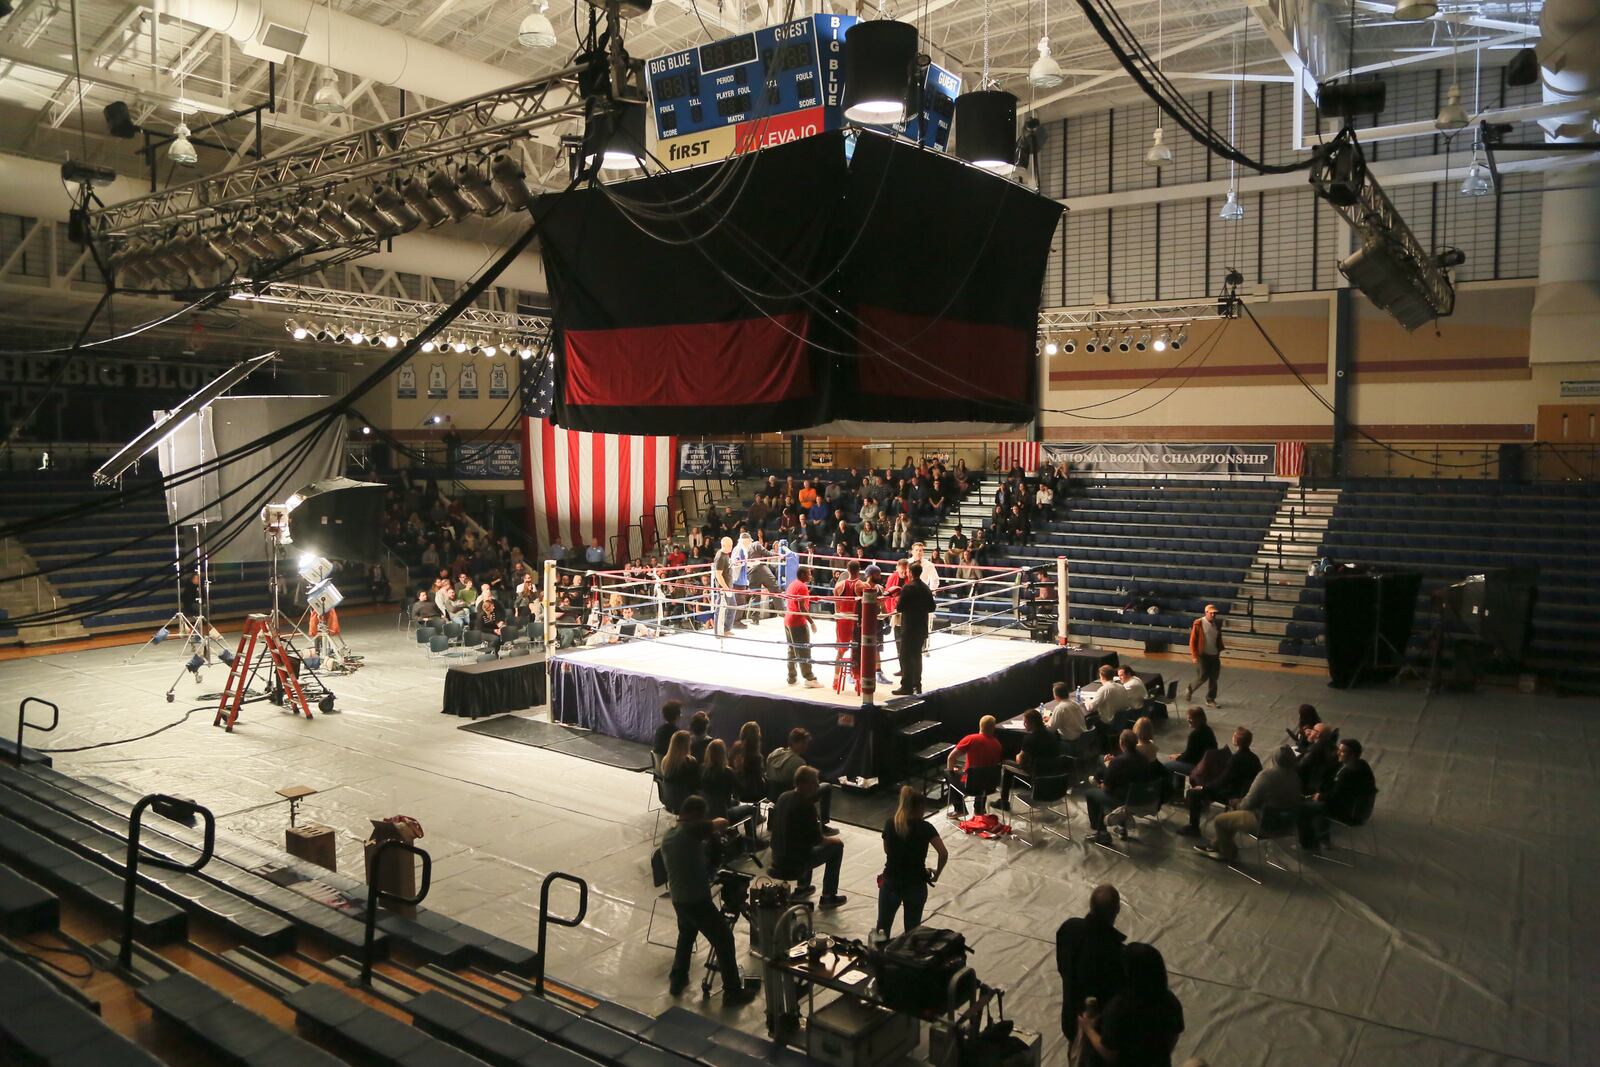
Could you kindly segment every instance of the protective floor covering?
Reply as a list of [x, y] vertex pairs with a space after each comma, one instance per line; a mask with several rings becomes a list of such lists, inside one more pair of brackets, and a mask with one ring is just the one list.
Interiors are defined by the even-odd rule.
[[[1036, 848], [964, 837], [938, 816], [953, 862], [931, 896], [929, 922], [965, 931], [983, 979], [1006, 987], [1008, 1013], [1045, 1036], [1046, 1063], [1064, 1063], [1052, 935], [1062, 918], [1082, 912], [1092, 885], [1111, 880], [1124, 894], [1122, 930], [1163, 950], [1188, 1021], [1177, 1060], [1196, 1052], [1218, 1065], [1462, 1067], [1469, 1064], [1600, 1064], [1600, 862], [1592, 845], [1600, 831], [1600, 701], [1499, 694], [1435, 696], [1426, 707], [1414, 687], [1333, 692], [1320, 677], [1229, 666], [1222, 673], [1223, 708], [1212, 717], [1220, 736], [1242, 722], [1269, 746], [1305, 700], [1366, 746], [1382, 789], [1375, 822], [1381, 854], [1350, 869], [1317, 862], [1299, 880], [1268, 870], [1262, 887], [1197, 855], [1167, 828], [1144, 828], [1126, 858], [1081, 843], [1084, 820], [1074, 801], [1077, 842]], [[56, 756], [62, 770], [195, 797], [216, 810], [223, 830], [280, 846], [288, 812], [273, 790], [300, 782], [322, 790], [303, 804], [302, 817], [338, 827], [340, 870], [357, 870], [367, 817], [404, 813], [421, 819], [436, 866], [429, 906], [522, 943], [533, 943], [540, 876], [559, 868], [591, 882], [590, 913], [582, 928], [551, 930], [551, 972], [648, 1013], [666, 1008], [669, 951], [644, 942], [654, 897], [646, 869], [656, 817], [647, 776], [467, 732], [436, 712], [444, 673], [390, 624], [352, 619], [345, 633], [368, 665], [354, 677], [331, 679], [343, 714], [307, 721], [255, 703], [232, 735], [212, 727], [209, 707], [174, 728], [137, 742]], [[77, 747], [141, 735], [176, 720], [193, 694], [222, 687], [223, 672], [208, 668], [200, 685], [185, 679], [177, 706], [163, 700], [182, 650], [121, 664], [127, 650], [107, 649], [0, 663], [0, 686], [11, 702], [35, 694], [62, 704], [62, 725], [54, 736], [29, 735], [39, 747]], [[873, 922], [881, 848], [876, 833], [845, 826], [844, 907], [820, 923], [860, 937]], [[706, 1010], [759, 1032], [760, 1005], [725, 1014], [716, 1000]], [[1181, 747], [1176, 721], [1160, 739], [1165, 753]]]
[[[786, 684], [786, 641], [783, 627], [771, 617], [721, 640], [707, 632], [676, 632], [655, 640], [599, 646], [561, 654], [563, 658], [691, 682], [723, 679], [729, 688], [780, 695], [790, 699], [855, 707], [861, 702], [852, 685], [846, 693], [834, 693], [834, 649], [813, 649], [814, 672], [822, 688], [793, 687]], [[932, 635], [924, 662], [924, 689], [933, 690], [971, 681], [1049, 652], [1039, 644], [945, 630]], [[897, 670], [892, 639], [884, 651], [885, 671], [892, 674]], [[812, 641], [832, 641], [832, 627], [820, 624]], [[884, 687], [880, 687], [880, 700], [889, 698]]]

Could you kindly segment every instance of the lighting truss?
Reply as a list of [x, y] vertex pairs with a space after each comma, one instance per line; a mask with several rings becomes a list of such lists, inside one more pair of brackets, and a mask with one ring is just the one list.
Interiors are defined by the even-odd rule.
[[1040, 333], [1066, 333], [1080, 331], [1173, 328], [1204, 320], [1212, 320], [1228, 317], [1216, 297], [1207, 300], [1176, 303], [1165, 303], [1111, 307], [1066, 308], [1044, 309], [1039, 316]]
[[[204, 233], [240, 218], [257, 217], [275, 208], [297, 209], [356, 183], [370, 183], [418, 172], [428, 164], [448, 157], [485, 158], [542, 128], [583, 116], [583, 103], [576, 78], [582, 68], [571, 67], [554, 74], [279, 153], [265, 159], [135, 199], [92, 209], [90, 216], [93, 237], [113, 248], [131, 239], [161, 240], [179, 231]], [[371, 241], [371, 234], [320, 244], [322, 251]]]
[[[377, 335], [411, 336], [445, 312], [447, 305], [395, 297], [282, 283], [266, 283], [232, 294], [230, 299], [268, 310], [280, 311], [301, 321], [346, 324], [370, 329]], [[548, 316], [529, 315], [468, 306], [448, 325], [448, 335], [467, 337], [499, 345], [508, 339], [538, 350], [549, 342], [552, 322]]]

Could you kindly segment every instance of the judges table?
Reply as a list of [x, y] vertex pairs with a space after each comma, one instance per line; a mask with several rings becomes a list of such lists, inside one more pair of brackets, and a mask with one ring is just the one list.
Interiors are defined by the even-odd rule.
[[443, 713], [474, 718], [529, 708], [542, 704], [546, 698], [545, 662], [543, 656], [523, 655], [485, 662], [464, 664], [450, 667], [445, 678]]
[[1066, 681], [1073, 686], [1087, 686], [1097, 678], [1100, 666], [1109, 665], [1114, 669], [1119, 666], [1119, 657], [1116, 651], [1101, 648], [1094, 646], [1070, 645], [1067, 649], [1067, 661], [1065, 674], [1062, 680]]

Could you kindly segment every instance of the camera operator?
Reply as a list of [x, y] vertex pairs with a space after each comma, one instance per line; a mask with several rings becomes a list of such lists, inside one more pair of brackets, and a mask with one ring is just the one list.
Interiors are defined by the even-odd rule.
[[710, 943], [723, 977], [725, 1004], [740, 1005], [755, 1000], [756, 990], [746, 985], [740, 973], [732, 930], [720, 910], [713, 902], [711, 892], [712, 865], [709, 851], [727, 820], [706, 820], [706, 802], [698, 795], [691, 795], [682, 802], [676, 823], [664, 836], [660, 847], [667, 874], [669, 891], [678, 926], [677, 945], [668, 981], [671, 995], [679, 996], [688, 985], [690, 961], [697, 936], [703, 934]]

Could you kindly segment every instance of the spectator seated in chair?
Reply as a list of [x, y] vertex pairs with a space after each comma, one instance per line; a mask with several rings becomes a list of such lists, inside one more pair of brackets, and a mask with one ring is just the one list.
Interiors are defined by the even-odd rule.
[[1187, 718], [1190, 729], [1183, 751], [1170, 756], [1164, 765], [1169, 772], [1184, 778], [1192, 772], [1206, 753], [1218, 747], [1215, 733], [1208, 724], [1205, 710], [1197, 705], [1188, 709]]
[[1312, 795], [1321, 792], [1327, 787], [1338, 767], [1337, 745], [1339, 738], [1338, 730], [1323, 722], [1318, 722], [1307, 730], [1307, 745], [1298, 757], [1295, 768], [1300, 778], [1302, 795]]
[[662, 721], [657, 727], [653, 741], [652, 750], [659, 764], [660, 759], [666, 755], [673, 735], [678, 732], [682, 708], [681, 702], [676, 700], [667, 700], [661, 708]]
[[[946, 761], [947, 801], [951, 804], [950, 818], [964, 819], [967, 814], [964, 786], [973, 786], [973, 772], [987, 768], [999, 768], [1004, 759], [1003, 747], [998, 737], [997, 719], [991, 715], [985, 715], [979, 721], [977, 731], [964, 737], [951, 749]], [[986, 792], [976, 792], [973, 798], [975, 814], [984, 814], [986, 802]], [[965, 766], [958, 770], [958, 764], [963, 761]], [[988, 788], [995, 786], [992, 780]]]
[[1073, 699], [1071, 686], [1066, 682], [1056, 682], [1052, 687], [1052, 700], [1046, 707], [1049, 727], [1057, 733], [1064, 742], [1076, 743], [1087, 734], [1092, 735], [1083, 706]]
[[772, 856], [770, 873], [777, 878], [797, 881], [796, 898], [810, 896], [814, 869], [819, 864], [825, 866], [822, 893], [817, 905], [824, 909], [837, 908], [847, 899], [837, 891], [844, 848], [842, 838], [825, 832], [819, 819], [816, 802], [820, 783], [817, 769], [803, 765], [794, 774], [793, 787], [779, 797], [771, 816]]
[[676, 814], [680, 809], [684, 800], [699, 789], [701, 781], [701, 765], [689, 753], [691, 736], [687, 730], [679, 730], [672, 735], [667, 752], [662, 759], [659, 775], [662, 805], [667, 811]]
[[1186, 836], [1200, 836], [1199, 823], [1203, 812], [1213, 803], [1227, 804], [1242, 798], [1261, 771], [1260, 760], [1251, 749], [1253, 733], [1245, 727], [1237, 727], [1232, 736], [1233, 751], [1215, 749], [1205, 755], [1188, 777], [1189, 788], [1185, 796], [1190, 821], [1177, 832]]
[[726, 745], [719, 739], [713, 739], [705, 746], [697, 793], [705, 799], [709, 817], [725, 819], [730, 825], [742, 824], [746, 840], [753, 846], [758, 841], [759, 808], [757, 804], [740, 802], [738, 779], [728, 764]]
[[1130, 667], [1123, 665], [1116, 670], [1116, 681], [1134, 697], [1134, 707], [1141, 707], [1151, 698], [1144, 681], [1135, 674]]
[[1328, 840], [1330, 819], [1348, 825], [1361, 825], [1369, 816], [1378, 790], [1369, 764], [1362, 757], [1363, 747], [1357, 739], [1345, 739], [1338, 743], [1338, 767], [1328, 788], [1311, 796], [1301, 807], [1299, 828], [1300, 842], [1308, 851], [1317, 852]]
[[1054, 774], [1060, 769], [1062, 761], [1062, 742], [1060, 736], [1045, 724], [1042, 713], [1036, 707], [1024, 711], [1024, 739], [1016, 760], [1003, 762], [1000, 784], [1000, 795], [994, 806], [997, 810], [1010, 811], [1010, 794], [1017, 774], [1030, 779], [1034, 776]]
[[1123, 806], [1132, 787], [1138, 783], [1149, 779], [1154, 765], [1137, 752], [1138, 738], [1132, 729], [1122, 731], [1118, 738], [1119, 752], [1114, 756], [1108, 756], [1106, 765], [1099, 777], [1100, 784], [1087, 790], [1084, 796], [1093, 833], [1091, 839], [1102, 844], [1109, 844], [1110, 836], [1106, 829], [1106, 815], [1110, 811]]
[[[796, 774], [805, 765], [812, 738], [809, 732], [801, 726], [790, 730], [787, 747], [781, 747], [772, 751], [766, 758], [765, 775], [770, 798], [775, 801], [785, 792], [793, 788]], [[833, 785], [819, 782], [816, 801], [816, 807], [824, 833], [835, 833], [830, 821]]]
[[1273, 765], [1259, 772], [1243, 799], [1229, 804], [1229, 810], [1217, 816], [1213, 823], [1214, 842], [1195, 846], [1197, 851], [1221, 862], [1234, 863], [1238, 857], [1236, 838], [1241, 833], [1253, 834], [1260, 831], [1260, 814], [1267, 808], [1293, 810], [1299, 805], [1301, 797], [1294, 753], [1285, 745], [1274, 754]]

